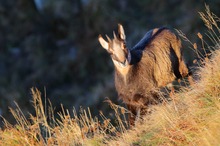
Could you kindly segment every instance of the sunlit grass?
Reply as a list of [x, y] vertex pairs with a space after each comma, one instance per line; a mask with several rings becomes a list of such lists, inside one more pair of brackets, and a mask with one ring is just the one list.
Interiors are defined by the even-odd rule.
[[28, 118], [25, 117], [22, 111], [16, 103], [17, 107], [16, 109], [9, 108], [12, 114], [16, 121], [16, 125], [12, 125], [4, 119], [4, 128], [0, 132], [0, 145], [64, 145], [98, 145], [103, 144], [114, 137], [126, 132], [128, 125], [125, 114], [129, 112], [124, 108], [114, 104], [108, 100], [107, 101], [114, 111], [115, 115], [115, 121], [112, 122], [118, 124], [114, 127], [110, 119], [106, 118], [104, 114], [100, 111], [100, 119], [93, 117], [89, 109], [82, 109], [78, 115], [74, 108], [73, 111], [66, 110], [62, 106], [62, 111], [58, 113], [59, 118], [55, 118], [54, 110], [50, 102], [42, 102], [42, 96], [39, 90], [33, 87], [31, 90], [33, 101], [33, 106], [35, 110], [35, 114], [30, 114]]

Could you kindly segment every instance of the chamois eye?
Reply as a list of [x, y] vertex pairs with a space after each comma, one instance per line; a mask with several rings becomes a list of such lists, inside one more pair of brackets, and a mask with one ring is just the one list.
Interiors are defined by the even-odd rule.
[[118, 60], [116, 56], [113, 54], [111, 54], [112, 59], [116, 60], [117, 61]]
[[121, 44], [121, 46], [123, 49], [127, 47], [126, 46], [124, 42]]
[[108, 52], [111, 56], [112, 55], [114, 54], [114, 51], [110, 48], [109, 47]]

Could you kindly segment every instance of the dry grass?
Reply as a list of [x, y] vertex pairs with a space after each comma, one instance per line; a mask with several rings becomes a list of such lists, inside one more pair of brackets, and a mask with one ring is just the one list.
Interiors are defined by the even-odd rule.
[[[122, 107], [115, 105], [111, 101], [107, 101], [115, 112], [115, 116], [116, 126], [113, 125], [111, 120], [106, 118], [101, 112], [100, 114], [100, 118], [92, 117], [91, 113], [89, 109], [82, 109], [78, 115], [74, 109], [71, 112], [63, 108], [62, 112], [58, 113], [59, 118], [54, 118], [54, 109], [49, 101], [47, 106], [46, 103], [42, 101], [40, 92], [36, 89], [31, 89], [33, 100], [33, 106], [35, 109], [35, 114], [31, 114], [28, 118], [25, 117], [18, 105], [17, 104], [17, 109], [10, 109], [16, 121], [17, 125], [12, 125], [5, 120], [4, 121], [4, 128], [0, 130], [0, 145], [20, 146], [27, 145], [33, 146], [34, 145], [87, 145], [164, 145], [178, 145], [182, 146], [189, 145], [220, 145], [220, 64], [220, 50], [215, 51], [213, 50], [219, 49], [219, 30], [218, 25], [220, 19], [209, 10], [208, 6], [206, 6], [206, 13], [200, 13], [201, 17], [208, 29], [208, 33], [205, 35], [212, 41], [213, 45], [207, 43], [199, 32], [198, 36], [201, 41], [203, 53], [199, 51], [196, 43], [191, 43], [193, 48], [198, 56], [199, 61], [194, 62], [199, 63], [199, 70], [197, 73], [199, 80], [195, 82], [189, 87], [185, 88], [179, 93], [173, 93], [171, 102], [151, 107], [153, 112], [151, 115], [147, 115], [143, 120], [138, 122], [136, 126], [129, 130], [127, 130], [129, 126], [126, 119], [127, 110]], [[213, 54], [210, 58], [210, 52]], [[182, 35], [188, 41], [186, 37]]]
[[[22, 112], [22, 111], [17, 104], [17, 109], [10, 109], [16, 121], [17, 125], [12, 125], [5, 120], [4, 121], [4, 128], [0, 130], [0, 145], [16, 145], [20, 146], [27, 145], [33, 146], [34, 145], [63, 145], [61, 146], [70, 145], [99, 145], [105, 143], [113, 137], [117, 136], [122, 133], [125, 133], [128, 125], [125, 115], [128, 111], [122, 107], [115, 105], [111, 101], [107, 100], [107, 101], [115, 112], [115, 121], [118, 126], [113, 126], [110, 121], [110, 119], [107, 119], [101, 112], [100, 115], [101, 120], [96, 117], [92, 117], [89, 107], [88, 110], [82, 109], [78, 115], [74, 109], [73, 109], [72, 113], [69, 111], [62, 108], [62, 112], [58, 113], [59, 117], [55, 119], [54, 114], [54, 109], [49, 101], [49, 105], [44, 104], [42, 100], [41, 94], [38, 89], [32, 88], [31, 91], [33, 99], [33, 106], [35, 109], [35, 115], [30, 114], [29, 118], [27, 119]], [[73, 114], [73, 118], [69, 115]]]

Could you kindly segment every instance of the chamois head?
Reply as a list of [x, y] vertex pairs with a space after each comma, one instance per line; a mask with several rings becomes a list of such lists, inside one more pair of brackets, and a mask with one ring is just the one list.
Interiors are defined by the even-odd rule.
[[114, 34], [116, 33], [114, 31], [113, 34], [114, 38], [112, 39], [111, 39], [106, 35], [108, 42], [104, 40], [102, 36], [100, 34], [98, 39], [103, 48], [107, 50], [109, 54], [110, 54], [113, 61], [116, 66], [124, 67], [128, 65], [128, 59], [127, 61], [128, 51], [126, 47], [125, 40], [125, 36], [123, 26], [120, 24], [118, 24], [118, 35]]

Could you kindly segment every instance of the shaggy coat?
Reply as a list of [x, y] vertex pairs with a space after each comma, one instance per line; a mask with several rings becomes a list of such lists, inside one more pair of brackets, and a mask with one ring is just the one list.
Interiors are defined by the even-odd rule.
[[[188, 69], [184, 61], [183, 62], [181, 41], [175, 33], [166, 27], [158, 28], [151, 30], [131, 49], [126, 48], [125, 43], [125, 37], [123, 27], [119, 24], [119, 32], [118, 36], [114, 36], [113, 41], [108, 38], [109, 42], [107, 48], [107, 49], [111, 56], [114, 63], [115, 69], [115, 85], [118, 95], [127, 106], [132, 113], [130, 116], [130, 122], [133, 126], [136, 115], [142, 115], [146, 113], [147, 107], [151, 104], [157, 104], [159, 101], [157, 93], [157, 89], [165, 86], [173, 81], [177, 78], [185, 77], [188, 73]], [[116, 48], [118, 43], [115, 43], [118, 41], [123, 42], [124, 46], [121, 47], [124, 52], [125, 58], [125, 62], [122, 55], [115, 54], [118, 52]], [[102, 39], [100, 36], [99, 40], [103, 47]], [[121, 55], [121, 59], [118, 59]], [[119, 56], [117, 59], [117, 55]]]

